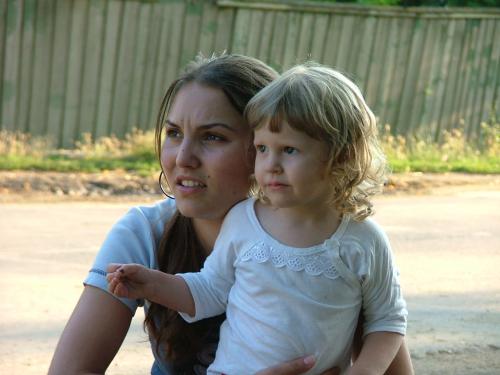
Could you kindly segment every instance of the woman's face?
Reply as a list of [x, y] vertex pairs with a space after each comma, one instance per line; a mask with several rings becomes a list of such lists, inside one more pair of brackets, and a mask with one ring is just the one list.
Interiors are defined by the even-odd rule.
[[176, 199], [177, 208], [185, 216], [198, 219], [221, 220], [233, 205], [247, 196], [250, 185], [249, 177], [253, 170], [254, 153], [252, 143], [252, 133], [245, 120], [231, 104], [222, 90], [192, 82], [182, 87], [173, 100], [167, 119], [161, 157], [162, 165], [169, 185]]

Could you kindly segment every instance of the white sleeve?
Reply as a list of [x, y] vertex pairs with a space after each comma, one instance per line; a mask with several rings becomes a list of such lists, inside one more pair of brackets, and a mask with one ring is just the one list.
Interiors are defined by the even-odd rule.
[[405, 300], [403, 298], [399, 281], [399, 272], [394, 264], [393, 257], [389, 242], [386, 236], [382, 233], [381, 240], [376, 242], [370, 256], [370, 263], [369, 272], [362, 285], [363, 301], [363, 313], [365, 321], [363, 329], [364, 335], [374, 332], [383, 331], [399, 333], [404, 335], [406, 332], [406, 321], [407, 313]]
[[234, 225], [231, 225], [230, 220], [225, 219], [211, 254], [206, 259], [203, 267], [199, 272], [179, 274], [186, 282], [190, 290], [194, 300], [195, 306], [195, 315], [192, 317], [184, 313], [178, 313], [188, 322], [193, 322], [213, 316], [219, 315], [225, 311], [228, 297], [231, 288], [235, 280], [235, 271], [234, 264], [236, 257], [236, 253], [232, 239], [235, 229]]

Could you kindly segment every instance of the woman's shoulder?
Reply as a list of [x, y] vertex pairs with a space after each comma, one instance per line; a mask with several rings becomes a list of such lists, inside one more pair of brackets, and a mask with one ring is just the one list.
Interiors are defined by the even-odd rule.
[[152, 231], [154, 238], [159, 238], [163, 232], [165, 225], [173, 216], [176, 210], [175, 200], [169, 198], [147, 205], [140, 205], [130, 208], [126, 214], [118, 221], [129, 229], [135, 232], [142, 230]]

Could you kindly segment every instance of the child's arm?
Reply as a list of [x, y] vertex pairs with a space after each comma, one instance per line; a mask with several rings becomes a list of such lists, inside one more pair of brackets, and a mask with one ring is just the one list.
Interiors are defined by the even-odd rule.
[[150, 269], [138, 264], [110, 264], [107, 269], [108, 274], [107, 277], [110, 292], [119, 297], [134, 299], [143, 298], [162, 305], [173, 310], [186, 313], [191, 316], [195, 315], [195, 307], [193, 298], [188, 286], [182, 277], [165, 273], [157, 270]]
[[389, 332], [374, 332], [369, 334], [365, 337], [361, 352], [348, 373], [348, 375], [380, 375], [385, 373], [396, 355], [400, 347], [404, 337], [401, 334]]

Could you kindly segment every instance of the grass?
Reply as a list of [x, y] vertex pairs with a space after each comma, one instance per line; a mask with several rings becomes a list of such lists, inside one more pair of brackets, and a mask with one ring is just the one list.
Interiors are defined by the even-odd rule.
[[[98, 172], [108, 170], [123, 170], [143, 176], [147, 176], [158, 173], [159, 169], [154, 150], [154, 136], [152, 131], [146, 132], [135, 130], [122, 140], [115, 137], [104, 137], [95, 141], [86, 133], [71, 151], [54, 149], [48, 139], [21, 134], [0, 131], [0, 170], [29, 170], [71, 172]], [[491, 125], [481, 124], [480, 142], [473, 143], [467, 142], [463, 133], [460, 129], [444, 132], [441, 142], [432, 142], [416, 137], [393, 136], [387, 124], [379, 138], [393, 172], [458, 172], [488, 174], [500, 174], [500, 124], [493, 120]]]
[[381, 143], [393, 172], [434, 172], [438, 173], [449, 172], [457, 172], [487, 174], [500, 174], [500, 124], [492, 121], [492, 125], [482, 123], [479, 141], [473, 143], [467, 141], [462, 130], [458, 128], [442, 133], [442, 142], [433, 142], [416, 137], [393, 136], [390, 131], [390, 127], [386, 125], [381, 136]]
[[95, 142], [89, 134], [84, 134], [81, 140], [77, 142], [74, 149], [70, 150], [53, 149], [51, 142], [44, 138], [31, 137], [26, 134], [0, 132], [0, 170], [28, 170], [70, 172], [98, 172], [108, 170], [123, 170], [136, 173], [142, 176], [148, 176], [159, 172], [159, 168], [154, 149], [154, 137], [153, 132], [144, 132], [135, 130], [122, 140], [115, 137], [103, 137]]

